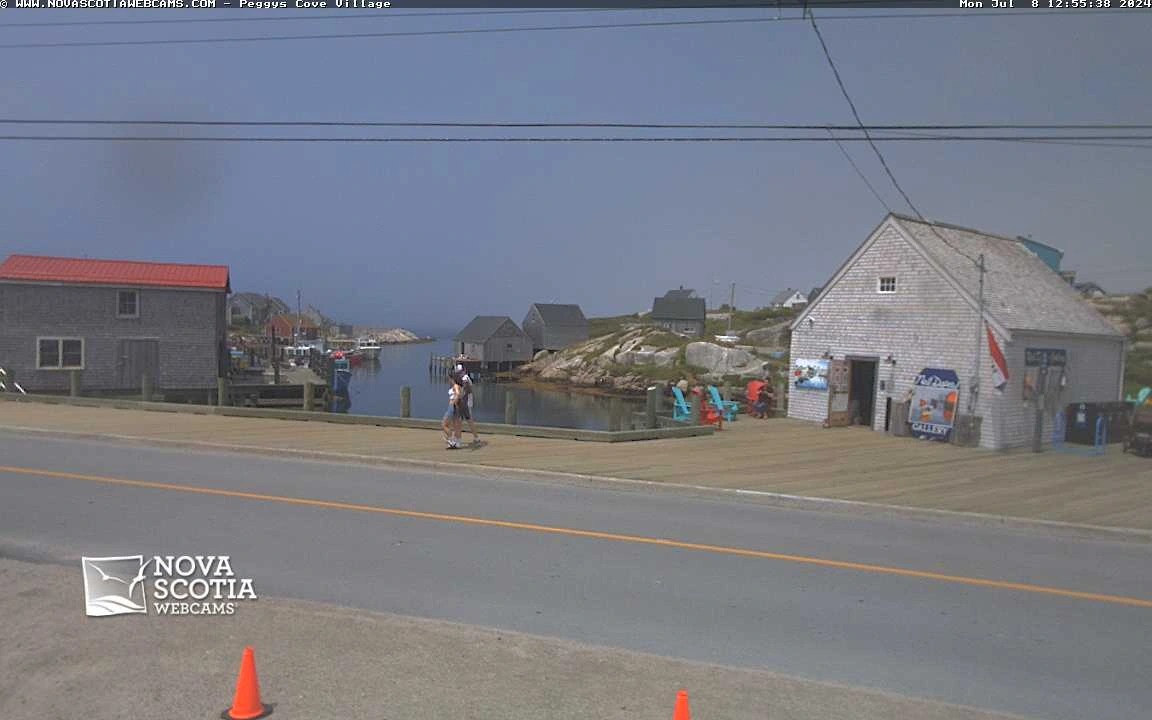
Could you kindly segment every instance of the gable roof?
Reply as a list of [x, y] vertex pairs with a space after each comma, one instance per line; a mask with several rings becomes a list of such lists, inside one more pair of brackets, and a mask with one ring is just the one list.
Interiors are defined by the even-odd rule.
[[695, 289], [686, 289], [682, 286], [679, 287], [681, 288], [667, 291], [664, 297], [669, 298], [690, 298], [695, 297]]
[[[1087, 302], [1045, 262], [1027, 249], [1016, 239], [958, 226], [936, 222], [932, 223], [893, 213], [888, 216], [842, 266], [824, 288], [833, 286], [853, 263], [875, 240], [886, 226], [892, 227], [944, 277], [974, 310], [978, 307], [979, 270], [972, 259], [984, 254], [984, 316], [1002, 335], [1010, 335], [1012, 331], [1091, 335], [1121, 338], [1122, 334]], [[811, 313], [817, 303], [811, 303], [792, 323], [793, 330]]]
[[223, 265], [204, 265], [42, 256], [14, 254], [9, 256], [0, 266], [0, 279], [17, 281], [189, 288], [215, 290], [230, 292], [229, 269]]
[[704, 322], [706, 315], [706, 302], [704, 298], [696, 298], [686, 294], [694, 291], [681, 289], [670, 291], [663, 297], [654, 298], [651, 315], [651, 319], [662, 320], [683, 320]]
[[534, 303], [531, 307], [535, 307], [545, 325], [558, 326], [582, 326], [586, 324], [587, 320], [578, 304], [556, 304]]
[[772, 298], [771, 303], [773, 305], [777, 305], [782, 304], [800, 291], [792, 288], [787, 288], [779, 292]]
[[509, 316], [477, 316], [452, 339], [458, 342], [484, 343], [496, 333], [506, 322], [510, 322], [519, 329]]

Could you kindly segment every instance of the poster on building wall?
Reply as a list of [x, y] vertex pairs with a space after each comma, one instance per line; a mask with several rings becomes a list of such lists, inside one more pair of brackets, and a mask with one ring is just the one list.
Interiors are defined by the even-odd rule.
[[798, 389], [806, 389], [826, 391], [828, 387], [828, 373], [829, 361], [824, 359], [811, 360], [807, 359], [797, 359], [794, 363], [792, 374], [793, 386]]
[[947, 441], [953, 428], [959, 397], [959, 380], [956, 373], [949, 369], [924, 368], [915, 379], [909, 412], [912, 434], [920, 438]]

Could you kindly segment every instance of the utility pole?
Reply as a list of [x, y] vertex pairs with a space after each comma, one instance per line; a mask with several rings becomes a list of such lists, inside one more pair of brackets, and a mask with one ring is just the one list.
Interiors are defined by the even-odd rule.
[[729, 307], [729, 314], [727, 335], [731, 337], [732, 329], [732, 324], [735, 311], [735, 284], [734, 281], [731, 285], [731, 293]]
[[296, 330], [294, 340], [294, 346], [299, 346], [300, 342], [300, 337], [302, 334], [302, 321], [301, 298], [301, 290], [297, 289], [297, 317]]
[[976, 414], [981, 382], [983, 336], [985, 332], [984, 309], [984, 278], [986, 270], [983, 254], [980, 254], [978, 263], [979, 277], [978, 309], [976, 334], [974, 374], [969, 397], [969, 425], [971, 433], [975, 431]]

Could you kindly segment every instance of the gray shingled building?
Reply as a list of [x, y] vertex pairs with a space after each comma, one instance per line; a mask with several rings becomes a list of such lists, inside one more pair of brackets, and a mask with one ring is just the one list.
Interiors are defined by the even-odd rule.
[[135, 391], [141, 388], [145, 373], [159, 389], [190, 389], [215, 388], [218, 377], [227, 373], [227, 298], [230, 288], [228, 267], [221, 265], [198, 265], [20, 255], [12, 255], [0, 264], [0, 366], [14, 373], [20, 385], [29, 392], [68, 391], [72, 373], [78, 373], [83, 390]]
[[[1044, 401], [1042, 437], [1047, 441], [1058, 409], [1082, 402], [1115, 402], [1122, 394], [1126, 339], [1047, 264], [1015, 239], [893, 214], [888, 215], [827, 282], [820, 293], [793, 321], [791, 345], [792, 379], [789, 395], [788, 417], [839, 425], [855, 419], [879, 431], [907, 421], [893, 411], [905, 400], [924, 369], [952, 370], [960, 381], [956, 424], [968, 414], [979, 347], [980, 377], [974, 412], [981, 419], [979, 444], [987, 448], [1025, 447], [1032, 441], [1036, 412], [1037, 367], [1029, 367], [1026, 349], [1057, 350], [1066, 364], [1053, 372]], [[989, 334], [1002, 352], [1008, 379], [999, 389]], [[976, 261], [982, 254], [985, 262], [983, 327], [977, 323], [980, 274]], [[799, 378], [819, 371], [825, 363], [826, 387]]]
[[654, 298], [650, 319], [664, 328], [686, 335], [703, 335], [706, 316], [706, 303], [704, 298], [696, 297], [694, 290], [681, 288], [669, 291], [662, 297]]
[[534, 303], [530, 307], [522, 326], [533, 342], [533, 351], [548, 350], [553, 351], [575, 344], [586, 341], [589, 335], [588, 322], [579, 305], [571, 304], [556, 304]]
[[480, 361], [486, 366], [513, 365], [530, 361], [533, 355], [532, 340], [509, 316], [477, 316], [453, 338], [456, 352], [472, 360]]

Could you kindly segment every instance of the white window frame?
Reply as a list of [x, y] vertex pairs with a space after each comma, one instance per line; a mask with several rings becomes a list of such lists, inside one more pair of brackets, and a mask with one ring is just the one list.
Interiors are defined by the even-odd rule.
[[[877, 287], [877, 292], [881, 294], [894, 294], [897, 292], [898, 284], [896, 276], [882, 276], [878, 278]], [[891, 280], [891, 289], [885, 289], [885, 280]]]
[[[140, 317], [140, 294], [139, 290], [127, 289], [122, 289], [117, 291], [116, 300], [116, 314], [117, 318], [132, 319]], [[121, 293], [133, 293], [135, 297], [135, 314], [122, 314], [120, 310], [120, 305]]]
[[[36, 364], [36, 370], [84, 370], [86, 365], [86, 339], [79, 337], [45, 336], [36, 338], [35, 352]], [[63, 365], [63, 341], [79, 341], [81, 345], [81, 358], [80, 365], [74, 366], [67, 366]], [[54, 366], [44, 366], [41, 362], [41, 343], [44, 341], [55, 341], [57, 344], [57, 353], [59, 365]]]

